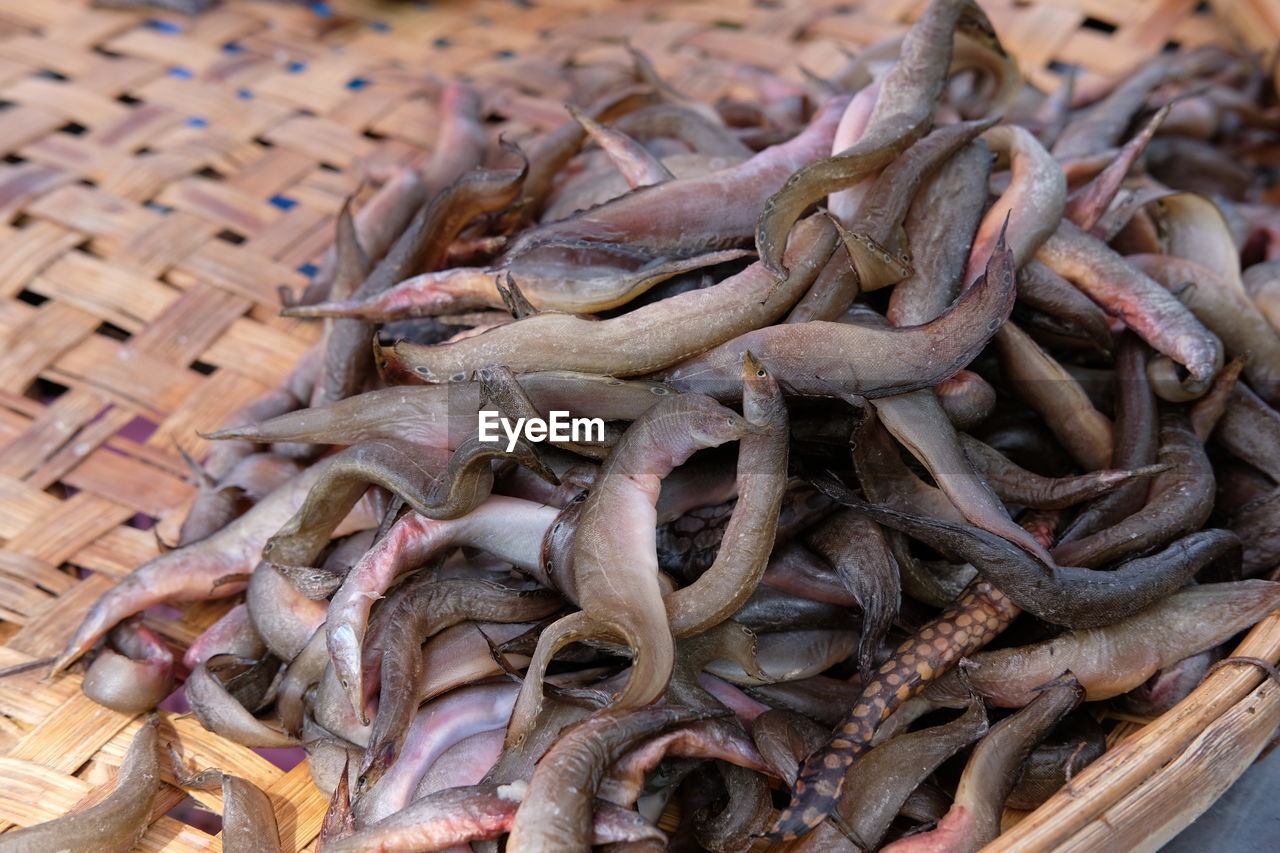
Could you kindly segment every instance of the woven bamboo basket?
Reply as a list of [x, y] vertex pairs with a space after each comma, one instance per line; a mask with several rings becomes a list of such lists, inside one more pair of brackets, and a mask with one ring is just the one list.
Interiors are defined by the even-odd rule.
[[[734, 63], [761, 64], [787, 76], [834, 72], [845, 53], [900, 30], [919, 12], [920, 0], [705, 0], [595, 3], [590, 0], [484, 0], [425, 3], [358, 0], [313, 6], [231, 0], [199, 18], [89, 9], [86, 0], [0, 0], [0, 506], [0, 669], [54, 655], [99, 594], [173, 538], [194, 494], [179, 447], [200, 458], [208, 449], [195, 430], [211, 428], [276, 384], [317, 337], [314, 326], [277, 317], [277, 285], [299, 288], [331, 239], [335, 215], [365, 168], [418, 161], [429, 155], [439, 81], [460, 74], [479, 84], [499, 130], [516, 139], [557, 126], [572, 95], [560, 70], [566, 62], [625, 61], [622, 33], [680, 89], [705, 101], [735, 94]], [[1115, 848], [1157, 844], [1194, 819], [1252, 761], [1280, 725], [1280, 688], [1250, 664], [1219, 669], [1182, 705], [1149, 725], [1120, 723], [1110, 751], [1043, 808], [1013, 824], [994, 849]], [[1212, 7], [1194, 0], [985, 0], [984, 7], [1032, 81], [1050, 88], [1067, 65], [1078, 66], [1085, 86], [1164, 49], [1210, 43], [1275, 45], [1280, 24], [1276, 0], [1235, 0]], [[0, 829], [53, 819], [103, 797], [141, 720], [99, 707], [82, 695], [76, 673], [44, 681], [42, 667], [0, 679]], [[217, 766], [260, 785], [275, 803], [286, 850], [313, 849], [326, 804], [303, 763], [285, 771], [255, 752], [211, 735], [195, 719], [165, 715], [165, 732], [192, 766]], [[140, 849], [176, 853], [221, 849], [221, 839], [168, 815], [187, 795], [220, 812], [218, 794], [180, 788], [168, 778]], [[147, 619], [179, 652], [227, 607], [214, 602]], [[1237, 654], [1280, 662], [1279, 612], [1252, 630]], [[1214, 770], [1202, 786], [1169, 785], [1176, 768], [1197, 761]]]

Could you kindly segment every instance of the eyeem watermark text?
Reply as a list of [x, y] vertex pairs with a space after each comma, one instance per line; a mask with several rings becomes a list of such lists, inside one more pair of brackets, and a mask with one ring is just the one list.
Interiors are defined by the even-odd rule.
[[499, 426], [507, 439], [506, 452], [512, 452], [520, 438], [532, 443], [548, 441], [566, 442], [600, 443], [604, 441], [605, 430], [604, 419], [597, 418], [572, 417], [569, 411], [549, 411], [549, 418], [519, 418], [513, 421], [492, 410], [479, 410], [478, 415], [478, 437], [481, 442], [496, 442], [500, 440]]

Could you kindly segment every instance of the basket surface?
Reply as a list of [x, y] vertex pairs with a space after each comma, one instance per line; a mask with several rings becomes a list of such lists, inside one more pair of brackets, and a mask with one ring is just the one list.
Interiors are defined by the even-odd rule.
[[[479, 83], [496, 127], [515, 139], [559, 125], [573, 93], [560, 71], [566, 62], [627, 61], [620, 34], [649, 56], [676, 87], [705, 101], [735, 94], [737, 63], [763, 65], [792, 78], [835, 71], [853, 49], [903, 29], [923, 4], [920, 0], [714, 0], [674, 3], [547, 0], [416, 3], [342, 1], [316, 7], [233, 0], [198, 18], [88, 8], [84, 0], [0, 0], [0, 495], [0, 669], [54, 655], [101, 592], [172, 540], [195, 492], [177, 446], [200, 458], [208, 447], [198, 436], [276, 384], [316, 338], [315, 326], [276, 317], [278, 285], [299, 288], [331, 239], [335, 214], [366, 168], [421, 161], [429, 155], [440, 80], [462, 74]], [[98, 706], [82, 695], [77, 674], [42, 681], [43, 667], [0, 680], [0, 829], [51, 819], [102, 797], [140, 721]], [[982, 3], [1032, 81], [1050, 88], [1065, 65], [1081, 66], [1084, 86], [1169, 46], [1236, 42], [1227, 21], [1194, 0], [987, 2]], [[169, 717], [165, 724], [191, 764], [224, 768], [259, 784], [275, 801], [287, 850], [313, 845], [326, 804], [302, 764], [288, 771], [205, 731], [196, 720]], [[142, 850], [218, 850], [220, 839], [165, 815], [188, 793], [166, 785]], [[226, 608], [216, 602], [147, 619], [179, 651]], [[1256, 690], [1258, 672], [1243, 666], [1216, 675], [1237, 700]], [[1275, 660], [1280, 626], [1265, 622], [1250, 653]], [[1267, 0], [1229, 4], [1235, 21], [1266, 21]], [[1211, 714], [1186, 730], [1189, 740], [1217, 717]], [[216, 812], [217, 795], [190, 792]]]

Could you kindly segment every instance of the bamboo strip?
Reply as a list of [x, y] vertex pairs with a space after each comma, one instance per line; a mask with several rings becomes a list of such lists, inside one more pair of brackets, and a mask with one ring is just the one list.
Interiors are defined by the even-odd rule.
[[1244, 772], [1271, 739], [1280, 721], [1280, 686], [1268, 680], [1203, 730], [1180, 755], [1107, 809], [1058, 848], [1064, 852], [1109, 849], [1155, 851], [1198, 817]]
[[[1260, 682], [1262, 676], [1255, 666], [1242, 665], [1220, 668], [1178, 705], [1134, 735], [1114, 746], [1028, 817], [986, 847], [986, 853], [1056, 849], [1184, 751], [1190, 743], [1240, 701]], [[1234, 655], [1263, 658], [1273, 663], [1280, 659], [1280, 610], [1253, 627]], [[1269, 738], [1276, 727], [1261, 723]], [[1229, 777], [1234, 779], [1244, 767]]]
[[1214, 7], [1232, 27], [1234, 32], [1244, 39], [1253, 49], [1264, 50], [1274, 50], [1280, 37], [1280, 6], [1271, 0], [1214, 0]]
[[305, 761], [280, 777], [266, 792], [278, 806], [277, 819], [282, 841], [286, 848], [301, 849], [318, 837], [322, 821], [329, 801], [312, 781], [308, 767]]

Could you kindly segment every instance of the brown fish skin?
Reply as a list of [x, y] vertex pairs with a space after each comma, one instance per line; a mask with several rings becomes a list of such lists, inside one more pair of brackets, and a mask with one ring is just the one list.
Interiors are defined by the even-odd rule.
[[1023, 762], [1017, 782], [1005, 801], [1007, 807], [1031, 811], [1039, 807], [1076, 775], [1106, 751], [1106, 732], [1089, 714], [1077, 713], [1070, 716], [1046, 742], [1035, 748]]
[[1075, 99], [1078, 70], [1075, 66], [1069, 66], [1063, 74], [1056, 88], [1045, 97], [1036, 108], [1030, 123], [1036, 130], [1038, 138], [1045, 147], [1051, 149], [1070, 119], [1072, 105]]
[[1222, 417], [1245, 365], [1245, 359], [1238, 357], [1228, 363], [1219, 374], [1210, 390], [1191, 407], [1188, 417], [1193, 431], [1201, 441], [1208, 441]]
[[839, 510], [803, 538], [806, 546], [825, 559], [861, 607], [863, 624], [857, 654], [858, 671], [865, 679], [873, 671], [873, 660], [898, 614], [901, 597], [900, 572], [882, 529], [866, 519], [845, 510]]
[[261, 550], [266, 541], [299, 506], [310, 488], [326, 470], [327, 464], [322, 461], [305, 470], [261, 501], [248, 512], [215, 534], [190, 546], [165, 553], [140, 566], [104, 594], [95, 602], [53, 666], [50, 673], [58, 673], [86, 651], [104, 634], [121, 621], [153, 605], [169, 601], [200, 600], [230, 596], [244, 589], [243, 581], [216, 583], [230, 576], [247, 574], [258, 561]]
[[512, 245], [504, 257], [509, 260], [540, 246], [578, 243], [625, 244], [629, 250], [641, 250], [653, 256], [673, 256], [735, 246], [750, 238], [760, 204], [798, 168], [829, 152], [831, 140], [847, 98], [834, 98], [823, 108], [803, 133], [786, 143], [769, 148], [741, 164], [697, 179], [671, 181], [633, 191], [612, 201], [559, 222], [538, 226], [525, 232]]
[[1246, 358], [1244, 373], [1253, 391], [1272, 405], [1280, 404], [1280, 337], [1238, 284], [1224, 278], [1196, 261], [1159, 255], [1127, 255], [1127, 261], [1160, 283], [1179, 298], [1206, 327], [1221, 339], [1227, 356]]
[[965, 274], [965, 283], [968, 287], [981, 274], [982, 266], [1001, 236], [1013, 252], [1015, 269], [1020, 268], [1031, 259], [1059, 225], [1066, 195], [1066, 183], [1059, 166], [1032, 134], [1022, 128], [1011, 125], [1002, 125], [985, 132], [981, 137], [996, 155], [1010, 160], [1011, 177], [1009, 187], [984, 215], [971, 248]]
[[958, 26], [990, 31], [990, 25], [976, 5], [960, 0], [936, 0], [928, 8], [903, 39], [898, 60], [883, 82], [866, 130], [852, 146], [832, 157], [809, 164], [792, 174], [783, 187], [767, 200], [756, 225], [756, 244], [762, 261], [777, 279], [787, 275], [782, 255], [791, 228], [809, 206], [832, 192], [846, 188], [889, 163], [927, 131], [946, 80], [951, 60], [954, 34]]
[[100, 803], [82, 811], [44, 823], [13, 829], [0, 835], [0, 853], [40, 853], [58, 851], [100, 851], [104, 853], [130, 853], [148, 827], [153, 806], [161, 786], [159, 740], [159, 718], [153, 715], [143, 724], [131, 743], [117, 774], [114, 791]]
[[823, 218], [815, 218], [799, 228], [789, 250], [797, 272], [781, 285], [758, 263], [712, 287], [691, 291], [645, 306], [609, 320], [593, 321], [572, 315], [549, 312], [537, 314], [454, 343], [425, 347], [401, 342], [394, 347], [397, 358], [419, 378], [431, 382], [456, 381], [489, 364], [504, 364], [518, 374], [541, 370], [586, 370], [616, 376], [640, 375], [662, 369], [751, 330], [775, 322], [810, 284], [834, 247], [835, 235]]
[[[279, 731], [254, 716], [228, 688], [215, 671], [225, 667], [246, 668], [261, 664], [231, 655], [216, 655], [200, 663], [185, 682], [185, 693], [197, 717], [206, 729], [243, 746], [270, 748], [286, 748], [297, 746], [297, 741], [287, 734]], [[278, 667], [279, 662], [272, 658], [268, 658]], [[270, 673], [266, 673], [269, 684]]]
[[368, 299], [330, 301], [291, 310], [294, 316], [344, 316], [380, 321], [444, 315], [485, 308], [505, 307], [497, 286], [506, 276], [515, 280], [530, 303], [539, 310], [579, 314], [599, 312], [619, 307], [673, 276], [746, 256], [746, 250], [730, 249], [671, 259], [661, 258], [637, 264], [631, 257], [609, 264], [605, 258], [593, 263], [583, 262], [582, 253], [570, 248], [546, 253], [531, 252], [502, 267], [484, 268], [455, 267], [413, 276]]
[[1045, 686], [1042, 692], [1017, 713], [995, 724], [974, 750], [962, 774], [951, 809], [934, 830], [905, 838], [883, 848], [894, 853], [927, 853], [938, 850], [974, 853], [998, 836], [1006, 798], [1018, 780], [1019, 768], [1035, 746], [1046, 737], [1065, 716], [1078, 706], [1083, 697], [1083, 688], [1069, 674]]
[[[1148, 349], [1132, 332], [1125, 332], [1119, 337], [1116, 358], [1117, 399], [1112, 464], [1137, 470], [1156, 462], [1159, 443], [1159, 419], [1156, 397], [1151, 388], [1146, 369]], [[1121, 486], [1110, 494], [1099, 499], [1081, 511], [1062, 533], [1061, 541], [1065, 543], [1093, 534], [1128, 517], [1145, 505], [1151, 482], [1145, 478]]]
[[[527, 160], [519, 170], [478, 171], [463, 175], [419, 209], [386, 255], [352, 293], [352, 299], [363, 300], [381, 293], [409, 275], [422, 271], [436, 269], [444, 260], [448, 245], [471, 220], [481, 214], [503, 209], [515, 199], [521, 190], [528, 168]], [[367, 355], [373, 340], [375, 326], [361, 319], [339, 318], [332, 323], [327, 337], [325, 363], [326, 385], [325, 398], [329, 403], [361, 391], [373, 370]]]
[[1072, 194], [1064, 211], [1065, 217], [1086, 231], [1092, 231], [1114, 199], [1123, 181], [1169, 113], [1170, 105], [1165, 105], [1150, 118], [1139, 133], [1126, 142], [1114, 159], [1090, 182]]
[[547, 591], [520, 591], [485, 582], [458, 578], [439, 579], [426, 572], [409, 582], [397, 592], [381, 659], [381, 694], [367, 750], [360, 768], [362, 783], [371, 786], [396, 758], [418, 703], [417, 687], [424, 677], [422, 641], [452, 626], [466, 621], [523, 622], [545, 618], [560, 608], [560, 599]]
[[1272, 260], [1254, 264], [1243, 271], [1242, 280], [1246, 291], [1259, 310], [1267, 319], [1273, 328], [1280, 334], [1280, 260]]
[[[529, 623], [506, 624], [498, 623], [464, 623], [444, 630], [424, 644], [422, 651], [422, 667], [427, 676], [419, 682], [417, 692], [419, 701], [426, 701], [457, 687], [487, 678], [505, 674], [506, 669], [494, 660], [490, 643], [501, 644], [525, 634], [535, 626]], [[527, 664], [527, 656], [513, 653], [503, 655], [509, 665], [518, 668]]]
[[571, 116], [582, 125], [590, 138], [608, 157], [610, 161], [625, 178], [630, 189], [657, 184], [674, 179], [674, 175], [664, 166], [660, 160], [637, 141], [622, 131], [601, 124], [572, 106], [566, 106]]
[[1232, 390], [1228, 403], [1214, 434], [1216, 441], [1237, 457], [1266, 474], [1274, 481], [1280, 482], [1280, 463], [1272, 449], [1280, 438], [1280, 412], [1270, 406], [1244, 384], [1237, 384]]
[[710, 124], [720, 126], [724, 121], [717, 109], [699, 99], [687, 96], [661, 76], [647, 54], [628, 44], [626, 50], [632, 59], [633, 73], [636, 79], [652, 88], [661, 102], [678, 105], [698, 115]]
[[[877, 243], [897, 251], [905, 251], [910, 244], [899, 245], [900, 229], [913, 203], [928, 180], [948, 165], [963, 150], [968, 150], [973, 141], [990, 130], [997, 120], [993, 117], [946, 125], [936, 128], [909, 148], [881, 173], [863, 199], [854, 217], [844, 224], [853, 232], [863, 233]], [[864, 282], [860, 290], [869, 290], [883, 285], [878, 282]]]
[[445, 86], [440, 98], [439, 113], [440, 118], [430, 160], [420, 171], [428, 198], [439, 194], [460, 178], [481, 165], [489, 137], [483, 125], [483, 103], [479, 92], [469, 84], [451, 79]]
[[[386, 177], [381, 186], [355, 215], [355, 229], [359, 244], [374, 264], [382, 259], [422, 206], [463, 175], [480, 165], [487, 143], [481, 116], [482, 105], [478, 94], [469, 84], [449, 80], [441, 94], [436, 138], [432, 147], [433, 155], [420, 171], [409, 168], [399, 168]], [[332, 292], [338, 255], [332, 250], [326, 254], [313, 284], [309, 286], [298, 304], [310, 305], [322, 299], [338, 299], [348, 294]]]
[[1178, 383], [1180, 391], [1165, 384], [1157, 391], [1164, 396], [1178, 396], [1180, 400], [1193, 399], [1206, 391], [1223, 362], [1223, 349], [1219, 339], [1170, 293], [1100, 241], [1065, 220], [1039, 251], [1038, 258], [1051, 269], [1072, 281], [1110, 314], [1118, 317], [1154, 348], [1185, 367], [1190, 376]]
[[833, 826], [822, 825], [798, 845], [800, 851], [821, 851], [837, 849], [860, 850], [875, 849], [911, 793], [944, 762], [961, 749], [986, 735], [989, 729], [986, 712], [980, 699], [974, 695], [961, 716], [945, 724], [894, 736], [873, 747], [859, 760], [856, 770], [850, 774], [836, 812], [852, 837], [860, 842], [857, 846], [850, 845]]
[[767, 828], [772, 810], [772, 799], [769, 782], [758, 772], [729, 763], [719, 762], [714, 767], [720, 777], [726, 803], [723, 807], [713, 813], [709, 807], [699, 808], [695, 813], [694, 838], [703, 848], [712, 851], [732, 851], [749, 849], [758, 833]]
[[1201, 442], [1185, 417], [1168, 415], [1161, 421], [1161, 443], [1157, 461], [1169, 468], [1151, 479], [1146, 505], [1129, 517], [1091, 535], [1060, 544], [1053, 551], [1054, 558], [1061, 564], [1094, 568], [1111, 563], [1130, 554], [1139, 553], [1201, 528], [1211, 513], [1214, 499], [1215, 481], [1212, 465]]
[[[417, 800], [407, 808], [324, 847], [325, 853], [409, 853], [413, 851], [446, 849], [469, 842], [499, 837], [510, 829], [522, 799], [528, 797], [526, 783], [520, 782], [508, 785], [488, 783], [440, 790]], [[588, 846], [649, 839], [665, 842], [665, 836], [635, 812], [599, 801], [589, 805], [595, 813], [588, 812], [589, 829], [584, 843]]]
[[[983, 217], [968, 258], [964, 279], [967, 295], [996, 269], [1013, 277], [1013, 270], [1032, 256], [1059, 219], [1066, 187], [1060, 170], [1030, 133], [1005, 126], [987, 131], [983, 137], [995, 150], [1012, 157], [1012, 178], [1008, 189]], [[927, 469], [941, 488], [969, 522], [1019, 544], [1040, 559], [1049, 559], [1042, 545], [1008, 518], [1007, 512], [961, 450], [959, 439], [934, 394], [921, 390], [874, 400], [880, 421]], [[1011, 324], [1003, 322], [993, 335], [1006, 354], [1012, 334]], [[1026, 339], [1019, 354], [1035, 346]], [[1047, 367], [1047, 357], [1034, 362], [1042, 369]], [[1027, 364], [1028, 358], [1015, 359], [1015, 364]], [[979, 273], [985, 260], [986, 274]], [[1016, 206], [1020, 214], [1012, 216]]]
[[[369, 331], [365, 325], [347, 321], [326, 320], [320, 345], [324, 350], [324, 369], [312, 399], [312, 405], [322, 405], [343, 399], [362, 390], [372, 373], [368, 361], [357, 348]], [[366, 280], [372, 268], [372, 261], [359, 241], [351, 208], [351, 198], [347, 199], [338, 217], [334, 250], [335, 256], [334, 272], [330, 292], [337, 298], [346, 298], [359, 289]], [[299, 306], [285, 306], [285, 310], [292, 310]]]
[[297, 460], [275, 453], [254, 453], [238, 460], [228, 472], [216, 480], [210, 478], [201, 484], [201, 489], [180, 529], [178, 547], [197, 542], [220, 530], [241, 514], [248, 505], [261, 499], [298, 473], [300, 466]]
[[[1161, 668], [1220, 643], [1272, 611], [1280, 600], [1280, 585], [1259, 579], [1188, 587], [1119, 622], [1099, 628], [1076, 630], [1033, 645], [977, 653], [972, 659], [974, 666], [966, 670], [973, 688], [998, 707], [1022, 707], [1036, 697], [1039, 687], [1068, 668], [1085, 688], [1085, 701], [1096, 701], [1119, 695], [1140, 685]], [[949, 679], [935, 688], [956, 691]]]
[[[914, 272], [906, 247], [898, 247], [898, 231], [907, 214], [909, 204], [924, 179], [948, 158], [994, 124], [994, 118], [945, 126], [934, 131], [907, 149], [879, 175], [851, 220], [844, 224], [836, 217], [836, 224], [849, 230], [842, 237], [853, 265], [854, 275], [822, 277], [802, 298], [787, 318], [792, 323], [819, 320], [835, 320], [860, 293], [879, 289], [901, 281]], [[844, 259], [837, 255], [830, 263], [843, 263]]]
[[[902, 458], [902, 447], [879, 419], [868, 418], [855, 432], [853, 455], [855, 469], [864, 494], [869, 500], [907, 511], [960, 523], [966, 518], [941, 489], [925, 483]], [[943, 606], [955, 596], [951, 595], [935, 606]], [[926, 415], [940, 417], [936, 407]]]
[[507, 723], [518, 686], [509, 680], [494, 683], [469, 685], [437, 698], [418, 709], [405, 735], [401, 750], [394, 760], [384, 766], [381, 760], [375, 762], [378, 778], [373, 782], [365, 772], [357, 779], [357, 798], [354, 804], [356, 825], [362, 828], [399, 812], [412, 802], [415, 791], [432, 764], [459, 741], [481, 732], [499, 730]]
[[[400, 439], [424, 446], [455, 449], [474, 432], [482, 393], [478, 380], [445, 385], [401, 386], [373, 390], [326, 406], [293, 411], [257, 422], [249, 421], [216, 432], [207, 437], [231, 444], [243, 440], [258, 442], [296, 441], [350, 446], [371, 439]], [[584, 417], [599, 417], [606, 420], [633, 420], [672, 390], [658, 382], [642, 380], [622, 380], [594, 373], [588, 374], [564, 371], [521, 374], [518, 382], [544, 417], [553, 409], [567, 410]]]
[[1165, 470], [1163, 466], [1153, 465], [1131, 470], [1107, 469], [1080, 475], [1056, 478], [1042, 477], [1017, 465], [998, 451], [966, 433], [960, 433], [965, 453], [1003, 501], [1036, 509], [1065, 509], [1135, 482], [1146, 485], [1151, 478]]
[[527, 572], [537, 571], [540, 541], [557, 516], [555, 508], [529, 501], [492, 495], [471, 512], [455, 520], [432, 520], [412, 512], [398, 519], [388, 532], [350, 571], [328, 605], [326, 640], [337, 678], [348, 695], [352, 712], [362, 707], [364, 697], [362, 651], [365, 647], [369, 616], [374, 600], [383, 596], [400, 573], [419, 565], [452, 547], [465, 546], [483, 549]]
[[317, 843], [317, 850], [321, 853], [330, 849], [333, 844], [351, 835], [355, 830], [353, 814], [351, 810], [350, 787], [349, 775], [350, 771], [350, 762], [348, 757], [342, 766], [337, 783], [330, 797], [329, 804], [322, 822]]
[[[814, 676], [848, 659], [858, 644], [857, 620], [850, 620], [836, 630], [812, 629], [799, 629], [786, 632], [763, 633], [756, 637], [754, 656], [748, 660], [725, 658], [710, 662], [706, 667], [707, 671], [731, 683], [746, 686], [756, 686], [784, 681], [793, 681]], [[731, 627], [731, 622], [721, 623]]]
[[627, 685], [614, 704], [621, 709], [654, 702], [667, 687], [675, 660], [674, 639], [668, 619], [659, 578], [654, 532], [657, 522], [656, 502], [663, 478], [697, 451], [740, 439], [755, 429], [747, 420], [705, 396], [685, 394], [662, 401], [633, 423], [611, 453], [585, 502], [574, 539], [572, 573], [557, 586], [582, 609], [559, 620], [543, 631], [513, 712], [507, 746], [520, 743], [533, 727], [542, 703], [542, 678], [553, 655], [570, 642], [586, 638], [607, 639], [623, 642], [635, 655]]
[[[315, 631], [326, 621], [326, 608], [324, 600], [314, 600], [305, 595], [272, 562], [262, 561], [253, 569], [246, 592], [246, 607], [254, 632], [251, 638], [259, 640], [274, 654], [282, 660], [291, 660], [305, 648]], [[240, 653], [246, 658], [254, 655]], [[225, 647], [217, 651], [230, 651]]]
[[666, 596], [664, 600], [673, 635], [679, 639], [703, 632], [733, 615], [743, 606], [759, 584], [773, 548], [779, 516], [788, 478], [789, 426], [786, 407], [778, 386], [762, 363], [748, 352], [743, 359], [743, 415], [756, 430], [740, 439], [737, 472], [737, 503], [721, 539], [715, 561], [695, 582]]
[[933, 391], [948, 418], [960, 430], [975, 428], [988, 418], [994, 410], [997, 400], [996, 390], [982, 377], [971, 370], [962, 370], [934, 386]]
[[[900, 446], [878, 420], [869, 420], [855, 434], [853, 456], [854, 467], [865, 496], [871, 501], [918, 514], [960, 522], [964, 521], [964, 516], [941, 490], [927, 484], [903, 461]], [[923, 561], [913, 554], [902, 534], [891, 530], [886, 538], [900, 571], [903, 590], [917, 600], [935, 607], [945, 607], [958, 596], [972, 578], [970, 573], [949, 571], [942, 573], [929, 570]]]
[[1003, 377], [1014, 385], [1016, 394], [1037, 413], [1059, 442], [1086, 471], [1096, 471], [1110, 467], [1114, 440], [1112, 422], [1096, 409], [1084, 389], [1065, 368], [1013, 322], [1004, 324], [996, 337]]
[[1052, 318], [1065, 330], [1075, 330], [1077, 337], [1082, 337], [1103, 351], [1110, 352], [1114, 344], [1109, 318], [1103, 310], [1072, 284], [1034, 258], [1018, 269], [1018, 306], [1028, 313], [1037, 312]]
[[452, 452], [395, 439], [379, 439], [362, 442], [332, 456], [324, 475], [315, 482], [297, 513], [263, 546], [262, 559], [291, 566], [312, 566], [337, 526], [372, 486], [382, 486], [420, 515], [441, 520], [458, 518], [471, 511], [492, 492], [494, 459], [512, 459], [554, 481], [554, 475], [542, 465], [531, 445], [520, 439], [510, 452], [497, 443], [488, 443], [473, 435]]
[[624, 115], [611, 123], [612, 127], [642, 142], [663, 138], [682, 141], [693, 152], [711, 156], [741, 158], [749, 158], [754, 152], [727, 128], [709, 121], [705, 116], [686, 106], [668, 103], [657, 103]]
[[[974, 241], [964, 278], [971, 282], [979, 273], [980, 265], [1002, 229], [1013, 253], [1015, 268], [1024, 266], [1059, 227], [1066, 197], [1066, 181], [1058, 164], [1029, 131], [1013, 126], [1003, 126], [986, 132], [982, 138], [1002, 158], [1010, 158], [1011, 174], [1009, 186], [984, 217]], [[1031, 407], [1037, 411], [1071, 453], [1089, 471], [1109, 466], [1112, 440], [1109, 421], [1097, 412], [1074, 380], [1028, 336], [1012, 323], [1005, 323], [996, 335], [1003, 371]]]
[[1131, 559], [1105, 571], [1061, 565], [1040, 559], [1006, 539], [979, 528], [951, 523], [866, 503], [831, 478], [815, 478], [815, 484], [847, 506], [854, 508], [880, 523], [906, 533], [936, 549], [969, 562], [1020, 607], [1050, 622], [1076, 628], [1104, 625], [1125, 618], [1172, 593], [1203, 568], [1236, 552], [1240, 543], [1232, 533], [1219, 529], [1202, 530], [1182, 537], [1156, 553]]
[[858, 603], [844, 584], [830, 572], [830, 565], [797, 541], [789, 541], [779, 545], [772, 556], [762, 580], [769, 587], [814, 600], [844, 607], [855, 607]]
[[798, 396], [835, 397], [861, 406], [862, 398], [879, 398], [932, 386], [970, 364], [1011, 313], [1015, 294], [1012, 255], [1001, 241], [992, 253], [985, 274], [948, 309], [933, 321], [909, 328], [883, 328], [819, 321], [766, 327], [743, 335], [664, 371], [664, 382], [678, 391], [703, 393], [725, 401], [740, 399], [741, 390], [739, 372], [743, 353], [750, 351], [768, 368], [786, 394]]
[[[586, 141], [586, 132], [578, 122], [568, 118], [563, 124], [537, 139], [528, 149], [529, 172], [519, 197], [500, 221], [497, 230], [502, 233], [512, 233], [526, 224], [537, 220], [545, 208], [555, 180]], [[609, 123], [629, 113], [652, 105], [657, 98], [649, 88], [639, 85], [626, 85], [619, 88], [614, 88], [591, 103], [583, 112], [600, 122]]]
[[[323, 369], [324, 349], [317, 345], [308, 350], [280, 384], [263, 397], [239, 409], [229, 420], [230, 424], [253, 422], [269, 419], [307, 407]], [[217, 481], [226, 476], [243, 460], [261, 449], [248, 439], [214, 443], [203, 463], [203, 480]], [[216, 507], [202, 506], [207, 503], [220, 504], [225, 499], [219, 491], [202, 489], [194, 501], [187, 517], [197, 519], [204, 515], [224, 512]], [[189, 535], [192, 542], [211, 534], [214, 530], [198, 521], [192, 521], [196, 527]]]
[[775, 842], [797, 838], [813, 830], [834, 810], [844, 788], [846, 773], [856, 759], [868, 750], [877, 727], [894, 709], [963, 657], [980, 648], [1005, 629], [1019, 609], [988, 582], [978, 579], [949, 607], [896, 649], [863, 689], [861, 695], [827, 742], [805, 760], [793, 788], [792, 800], [765, 837]]
[[642, 740], [676, 726], [704, 719], [712, 715], [672, 706], [650, 706], [625, 710], [615, 709], [598, 713], [565, 733], [538, 763], [512, 825], [506, 848], [512, 852], [582, 850], [590, 847], [592, 799], [608, 767], [627, 750]]
[[809, 717], [797, 712], [775, 707], [762, 713], [751, 722], [752, 737], [762, 757], [770, 767], [773, 773], [789, 785], [794, 784], [800, 763], [826, 740], [827, 732]]
[[1134, 73], [1117, 78], [1118, 84], [1099, 102], [1066, 126], [1054, 145], [1053, 154], [1060, 158], [1078, 158], [1114, 146], [1152, 90], [1168, 81], [1202, 75], [1222, 66], [1227, 56], [1215, 48], [1204, 49], [1162, 57], [1153, 62], [1144, 62]]
[[958, 436], [932, 392], [922, 390], [872, 401], [880, 421], [926, 468], [942, 490], [969, 523], [1014, 543], [1039, 560], [1048, 561], [1049, 556], [1043, 545], [1010, 519], [1007, 511], [990, 486], [977, 472], [963, 450]]
[[[371, 261], [375, 263], [383, 257], [414, 214], [427, 199], [426, 187], [418, 173], [410, 168], [400, 168], [391, 174], [354, 215], [354, 228], [358, 243]], [[336, 246], [327, 251], [320, 265], [320, 270], [298, 299], [298, 305], [309, 305], [322, 300], [340, 298], [333, 291], [337, 267], [338, 254]]]
[[1276, 489], [1242, 506], [1227, 519], [1227, 526], [1239, 536], [1244, 544], [1241, 571], [1245, 577], [1266, 573], [1268, 579], [1280, 578], [1280, 524], [1280, 489]]
[[276, 698], [276, 710], [284, 731], [294, 738], [300, 737], [308, 708], [307, 693], [320, 683], [325, 674], [328, 658], [324, 632], [316, 630], [303, 647], [286, 666], [279, 682]]
[[[970, 249], [987, 200], [991, 161], [990, 150], [979, 140], [963, 148], [938, 170], [921, 188], [908, 212], [904, 225], [912, 252], [913, 273], [893, 287], [886, 315], [894, 326], [913, 326], [933, 320], [955, 300], [964, 284], [963, 276]], [[947, 216], [937, 216], [938, 209], [947, 209]]]
[[645, 777], [667, 757], [686, 757], [713, 758], [730, 765], [754, 772], [767, 772], [767, 767], [738, 721], [732, 718], [705, 720], [670, 730], [646, 741], [629, 751], [610, 768], [597, 793], [600, 798], [626, 806], [633, 806], [644, 790]]
[[86, 673], [82, 685], [85, 695], [102, 705], [127, 714], [136, 714], [152, 709], [173, 691], [174, 659], [172, 653], [159, 635], [141, 623], [125, 622], [111, 631], [106, 645], [101, 649]]
[[255, 656], [265, 650], [253, 627], [246, 605], [242, 603], [234, 606], [193, 641], [183, 656], [183, 665], [192, 670], [198, 663], [217, 653], [230, 652], [244, 656]]
[[1219, 648], [1206, 650], [1162, 668], [1140, 686], [1125, 694], [1120, 700], [1119, 705], [1127, 713], [1155, 718], [1170, 710], [1195, 690], [1209, 672], [1225, 655], [1225, 649]]
[[256, 785], [246, 779], [228, 774], [223, 774], [222, 789], [224, 806], [222, 836], [224, 848], [229, 853], [256, 851], [263, 853], [277, 853], [282, 849], [274, 806], [266, 794]]

